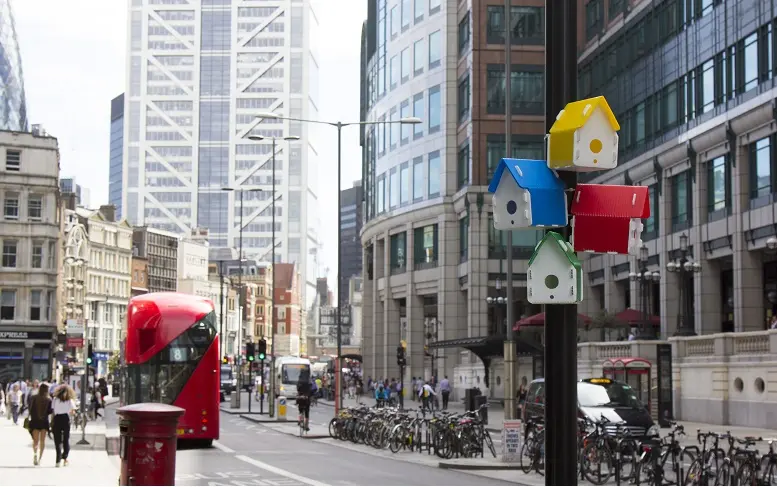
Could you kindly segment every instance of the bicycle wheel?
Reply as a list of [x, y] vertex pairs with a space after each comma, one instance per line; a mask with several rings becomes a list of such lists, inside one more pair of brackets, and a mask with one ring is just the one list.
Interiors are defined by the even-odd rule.
[[612, 455], [608, 448], [597, 445], [597, 442], [591, 442], [584, 447], [582, 465], [584, 475], [587, 480], [596, 485], [603, 485], [613, 476], [613, 466]]
[[389, 448], [391, 452], [395, 454], [399, 452], [404, 446], [406, 442], [407, 434], [404, 428], [400, 427], [395, 428], [391, 435], [389, 442]]
[[762, 479], [764, 485], [777, 485], [777, 464], [771, 463], [769, 458], [766, 456], [762, 462], [767, 464], [763, 468], [764, 473]]
[[696, 458], [691, 464], [686, 474], [684, 485], [694, 486], [695, 485], [701, 485], [701, 481], [704, 468], [702, 462], [701, 458]]
[[524, 474], [528, 474], [532, 470], [534, 454], [532, 445], [533, 441], [533, 436], [532, 439], [525, 441], [522, 447], [519, 459], [519, 463], [520, 467]]
[[726, 486], [731, 485], [732, 477], [734, 473], [734, 466], [729, 458], [725, 458], [719, 466], [717, 470], [714, 484], [717, 486]]
[[496, 458], [497, 455], [495, 447], [492, 439], [488, 430], [484, 429], [483, 432], [483, 441], [490, 451], [493, 457]]
[[751, 485], [758, 485], [755, 466], [750, 460], [745, 460], [740, 466], [734, 478], [736, 485], [740, 485], [744, 486]]

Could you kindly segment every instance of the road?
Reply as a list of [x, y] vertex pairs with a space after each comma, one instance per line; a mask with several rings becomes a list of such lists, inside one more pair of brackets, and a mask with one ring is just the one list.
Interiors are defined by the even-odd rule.
[[[392, 459], [387, 451], [385, 457], [357, 452], [315, 440], [307, 440], [273, 431], [264, 426], [239, 417], [221, 412], [221, 438], [209, 449], [191, 449], [179, 450], [176, 465], [176, 485], [245, 486], [327, 485], [338, 486], [361, 485], [515, 485], [510, 483], [460, 472], [415, 464]], [[311, 419], [318, 424], [327, 424], [333, 409], [320, 406], [314, 409]], [[112, 417], [114, 412], [110, 407], [106, 413]]]

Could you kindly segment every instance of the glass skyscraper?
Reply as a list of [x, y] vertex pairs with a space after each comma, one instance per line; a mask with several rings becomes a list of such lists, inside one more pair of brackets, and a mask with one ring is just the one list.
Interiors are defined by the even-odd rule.
[[9, 0], [0, 0], [0, 129], [6, 130], [27, 131], [28, 129], [26, 106], [21, 58], [16, 34], [14, 18]]
[[124, 123], [124, 93], [111, 100], [110, 142], [109, 165], [109, 202], [115, 206], [117, 221], [123, 217], [122, 206], [122, 194]]
[[[282, 0], [271, 4], [250, 5], [238, 0], [164, 1], [131, 0], [129, 20], [130, 39], [124, 109], [124, 142], [121, 214], [134, 225], [146, 225], [187, 235], [194, 228], [208, 228], [211, 247], [238, 247], [241, 219], [240, 191], [224, 192], [223, 188], [262, 190], [243, 193], [242, 241], [246, 258], [269, 262], [275, 250], [278, 262], [296, 262], [308, 284], [307, 301], [314, 296], [318, 235], [316, 173], [317, 167], [316, 130], [305, 124], [274, 119], [259, 121], [256, 114], [271, 111], [286, 117], [318, 119], [317, 19], [309, 0]], [[276, 245], [273, 251], [271, 232], [273, 175], [276, 183]], [[275, 172], [272, 167], [272, 138], [277, 138], [275, 153]], [[301, 139], [290, 143], [280, 139], [291, 134]], [[263, 135], [263, 141], [248, 140], [249, 135]]]

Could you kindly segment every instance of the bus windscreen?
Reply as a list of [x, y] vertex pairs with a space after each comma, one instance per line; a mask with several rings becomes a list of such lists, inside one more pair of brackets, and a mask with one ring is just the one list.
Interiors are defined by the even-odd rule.
[[310, 373], [310, 366], [306, 364], [285, 364], [282, 368], [282, 382], [285, 384], [297, 384], [301, 377], [306, 374], [309, 379]]

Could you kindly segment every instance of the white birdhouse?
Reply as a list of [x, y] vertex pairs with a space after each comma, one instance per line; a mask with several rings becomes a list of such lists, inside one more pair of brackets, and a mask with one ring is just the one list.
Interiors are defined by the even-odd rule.
[[528, 265], [527, 286], [528, 301], [533, 304], [573, 304], [581, 302], [583, 298], [582, 266], [570, 244], [565, 241], [561, 235], [555, 232], [548, 232], [537, 245]]
[[618, 131], [620, 127], [613, 113], [603, 96], [592, 98], [570, 103], [559, 113], [549, 133], [548, 148], [548, 166], [552, 169], [585, 172], [611, 169], [617, 167], [618, 151]]

